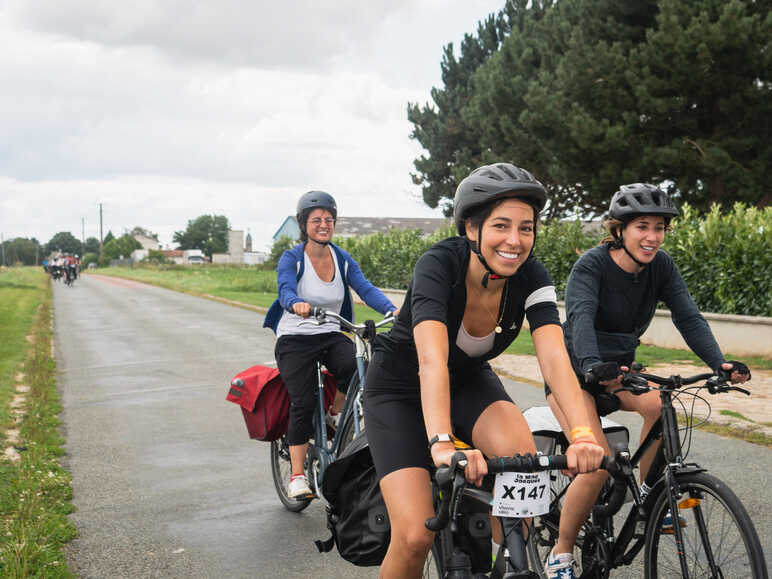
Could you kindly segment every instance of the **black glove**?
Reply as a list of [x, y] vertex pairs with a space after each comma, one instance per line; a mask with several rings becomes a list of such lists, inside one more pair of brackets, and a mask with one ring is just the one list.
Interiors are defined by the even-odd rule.
[[739, 361], [731, 360], [727, 362], [732, 364], [732, 369], [724, 372], [729, 372], [730, 374], [736, 372], [742, 374], [747, 375], [749, 381], [751, 378], [751, 374], [750, 370], [747, 365]]
[[597, 364], [584, 374], [584, 381], [589, 384], [596, 383], [603, 381], [613, 380], [622, 374], [619, 364], [615, 362], [606, 362]]

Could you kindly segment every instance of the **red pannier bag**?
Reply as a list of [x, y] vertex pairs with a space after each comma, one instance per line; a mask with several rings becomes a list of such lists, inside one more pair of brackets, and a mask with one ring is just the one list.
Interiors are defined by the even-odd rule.
[[[226, 399], [239, 405], [242, 411], [248, 432], [250, 438], [265, 441], [274, 441], [287, 433], [289, 418], [290, 398], [277, 368], [255, 365], [241, 372], [232, 378]], [[332, 404], [337, 388], [333, 376], [324, 371], [324, 396], [325, 410]]]

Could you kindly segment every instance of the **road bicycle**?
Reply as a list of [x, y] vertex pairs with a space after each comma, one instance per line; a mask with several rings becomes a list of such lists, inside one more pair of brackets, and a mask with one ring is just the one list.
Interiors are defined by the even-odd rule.
[[[619, 463], [625, 476], [607, 482], [600, 494], [590, 516], [581, 529], [576, 543], [582, 579], [607, 579], [613, 569], [631, 564], [643, 549], [644, 578], [651, 579], [670, 577], [689, 578], [767, 578], [767, 566], [755, 528], [743, 505], [728, 485], [708, 473], [706, 468], [686, 461], [694, 425], [694, 402], [702, 389], [714, 395], [735, 390], [750, 395], [746, 390], [729, 384], [729, 373], [721, 370], [717, 373], [705, 373], [687, 377], [676, 376], [665, 377], [639, 372], [624, 373], [619, 390], [639, 394], [654, 390], [659, 392], [662, 405], [661, 416], [644, 439], [632, 459]], [[556, 542], [563, 499], [570, 482], [564, 477], [552, 476], [550, 512], [534, 519], [528, 542], [528, 552], [532, 567], [539, 570], [541, 578], [545, 561]], [[633, 472], [645, 452], [661, 438], [662, 442], [645, 480], [649, 492], [642, 496]], [[692, 403], [685, 426], [680, 428], [673, 402], [677, 401], [687, 410], [680, 397], [691, 397]], [[627, 497], [632, 497], [632, 505], [616, 535], [614, 516], [622, 509]], [[556, 448], [560, 451], [568, 446], [563, 433], [556, 432]], [[681, 429], [687, 432], [682, 442]]]
[[[464, 473], [466, 458], [462, 452], [455, 452], [450, 465], [437, 468], [432, 478], [432, 484], [436, 515], [426, 521], [426, 527], [436, 533], [431, 553], [424, 567], [423, 578], [462, 579], [484, 577], [492, 579], [513, 578], [538, 579], [539, 575], [528, 568], [525, 533], [531, 534], [521, 517], [500, 517], [504, 540], [492, 562], [489, 509], [494, 503], [494, 494], [489, 484], [479, 488], [468, 485]], [[500, 473], [532, 473], [565, 469], [568, 461], [564, 455], [526, 455], [486, 459], [489, 475]], [[537, 480], [529, 484], [502, 486], [504, 494], [513, 499], [519, 495], [522, 501], [527, 495], [535, 499], [550, 486]], [[616, 461], [624, 459], [624, 451], [619, 451], [617, 458], [604, 457], [601, 467], [614, 476], [621, 476]]]
[[[321, 489], [326, 469], [363, 428], [363, 414], [361, 397], [365, 382], [365, 372], [371, 353], [371, 345], [377, 329], [393, 322], [393, 316], [388, 316], [377, 322], [368, 320], [361, 324], [355, 324], [334, 312], [314, 307], [308, 320], [300, 323], [320, 324], [329, 318], [339, 321], [344, 330], [351, 333], [355, 343], [357, 370], [349, 383], [338, 427], [334, 430], [328, 428], [325, 422], [325, 406], [324, 402], [325, 374], [322, 364], [317, 360], [318, 405], [313, 418], [313, 437], [309, 442], [305, 468], [313, 494], [324, 501]], [[285, 435], [271, 443], [270, 452], [273, 481], [278, 495], [283, 505], [292, 512], [300, 512], [310, 504], [312, 498], [293, 498], [289, 496], [288, 489], [291, 473], [289, 447]]]

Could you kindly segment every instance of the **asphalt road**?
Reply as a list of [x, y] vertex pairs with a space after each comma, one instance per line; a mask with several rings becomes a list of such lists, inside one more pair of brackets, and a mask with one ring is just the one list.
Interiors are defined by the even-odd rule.
[[[355, 568], [333, 553], [318, 555], [313, 540], [327, 537], [323, 507], [314, 503], [300, 515], [287, 512], [276, 497], [270, 473], [268, 445], [248, 439], [239, 407], [225, 400], [229, 379], [237, 372], [256, 363], [264, 364], [273, 361], [274, 334], [261, 328], [261, 314], [133, 282], [98, 276], [84, 276], [71, 288], [54, 284], [55, 346], [63, 408], [63, 431], [66, 441], [65, 465], [73, 475], [74, 521], [80, 536], [67, 547], [68, 562], [80, 578], [157, 577], [287, 577], [356, 578], [377, 576], [377, 569]], [[690, 456], [728, 483], [744, 502], [755, 523], [768, 555], [772, 552], [772, 519], [768, 477], [772, 471], [772, 454], [769, 449], [697, 431]], [[541, 389], [507, 381], [509, 391], [522, 408], [545, 403]], [[613, 577], [641, 576], [632, 570]], [[636, 420], [628, 421], [637, 439]]]

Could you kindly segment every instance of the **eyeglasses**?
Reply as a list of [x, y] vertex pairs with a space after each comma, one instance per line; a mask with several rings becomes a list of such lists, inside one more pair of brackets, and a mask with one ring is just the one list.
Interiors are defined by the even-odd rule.
[[313, 218], [308, 221], [314, 226], [318, 226], [322, 224], [323, 221], [325, 225], [333, 225], [335, 221], [334, 218]]

